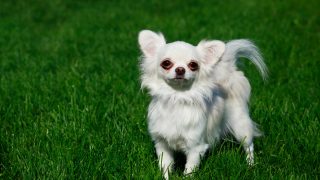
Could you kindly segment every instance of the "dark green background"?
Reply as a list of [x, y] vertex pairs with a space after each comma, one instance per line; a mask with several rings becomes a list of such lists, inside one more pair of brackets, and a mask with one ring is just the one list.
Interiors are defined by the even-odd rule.
[[[247, 166], [244, 153], [239, 145], [228, 140], [222, 141], [203, 162], [194, 178], [233, 179], [310, 179], [319, 178], [320, 157], [319, 116], [320, 82], [319, 78], [320, 6], [318, 0], [304, 1], [298, 0], [276, 1], [235, 0], [215, 1], [127, 1], [123, 0], [111, 1], [69, 1], [61, 0], [41, 1], [10, 1], [0, 0], [0, 178], [9, 179], [88, 179], [96, 178], [119, 179], [161, 179], [161, 174], [158, 168], [152, 142], [148, 134], [146, 124], [146, 112], [149, 99], [146, 91], [140, 91], [138, 60], [140, 54], [137, 42], [137, 35], [140, 30], [147, 29], [163, 32], [168, 42], [183, 40], [196, 45], [201, 39], [219, 39], [225, 41], [242, 38], [251, 39], [259, 46], [269, 68], [270, 76], [267, 84], [263, 82], [252, 64], [244, 61], [239, 65], [249, 78], [253, 89], [250, 105], [252, 118], [259, 124], [264, 136], [255, 140], [256, 158], [256, 165], [252, 167]], [[181, 169], [172, 174], [174, 178], [182, 178]]]

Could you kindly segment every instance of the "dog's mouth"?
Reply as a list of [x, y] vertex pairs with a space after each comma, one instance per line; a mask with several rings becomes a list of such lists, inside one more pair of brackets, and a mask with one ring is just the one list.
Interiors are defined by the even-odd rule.
[[175, 76], [174, 78], [168, 79], [167, 80], [168, 83], [172, 85], [177, 85], [182, 86], [180, 85], [188, 84], [188, 81], [190, 81], [183, 76]]
[[183, 77], [185, 76], [175, 76], [177, 77], [173, 78], [173, 80], [177, 81], [181, 81], [188, 80]]
[[185, 86], [189, 84], [189, 80], [187, 79], [183, 76], [178, 76], [174, 77], [174, 78], [170, 80], [172, 85], [181, 86]]
[[190, 89], [191, 86], [193, 81], [190, 79], [188, 79], [184, 76], [176, 76], [176, 77], [169, 79], [167, 79], [167, 83], [173, 88], [177, 90], [186, 90]]

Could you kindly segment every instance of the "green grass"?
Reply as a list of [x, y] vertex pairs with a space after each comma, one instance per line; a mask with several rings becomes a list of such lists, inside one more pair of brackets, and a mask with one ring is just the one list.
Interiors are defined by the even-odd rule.
[[[244, 153], [238, 144], [222, 141], [202, 163], [199, 170], [194, 177], [201, 179], [271, 179], [310, 179], [319, 178], [320, 166], [319, 110], [320, 88], [320, 50], [319, 46], [320, 38], [319, 4], [318, 0], [304, 1], [297, 0], [279, 1], [230, 0], [222, 1], [141, 1], [137, 2], [124, 0], [91, 2], [54, 0], [46, 2], [40, 0], [28, 1], [2, 1], [0, 7], [0, 178], [7, 179], [139, 179], [161, 179], [152, 143], [147, 131], [146, 114], [149, 98], [147, 92], [140, 90], [138, 59], [140, 54], [137, 43], [137, 35], [140, 30], [147, 29], [163, 32], [168, 41], [182, 40], [196, 44], [202, 39], [220, 39], [226, 41], [239, 38], [250, 38], [260, 47], [270, 71], [270, 79], [264, 84], [252, 64], [246, 62], [241, 64], [252, 85], [251, 114], [264, 132], [264, 136], [255, 140], [256, 158], [256, 165], [250, 168], [246, 165]], [[181, 171], [173, 173], [174, 178], [182, 178]]]

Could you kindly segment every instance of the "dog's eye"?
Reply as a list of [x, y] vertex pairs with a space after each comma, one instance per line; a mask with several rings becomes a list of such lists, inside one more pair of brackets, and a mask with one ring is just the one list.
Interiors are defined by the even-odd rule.
[[173, 65], [173, 63], [168, 59], [164, 59], [166, 60], [163, 60], [161, 64], [160, 64], [162, 68], [167, 70], [171, 68]]
[[189, 63], [188, 66], [191, 71], [195, 71], [199, 69], [199, 67], [198, 63], [197, 63], [193, 61]]

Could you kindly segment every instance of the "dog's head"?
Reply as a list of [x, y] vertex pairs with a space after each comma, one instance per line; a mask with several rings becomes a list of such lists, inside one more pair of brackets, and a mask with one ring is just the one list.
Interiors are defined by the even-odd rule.
[[225, 44], [221, 41], [214, 40], [212, 41], [202, 41], [196, 46], [194, 46], [185, 42], [179, 41], [167, 44], [162, 34], [158, 34], [148, 30], [144, 30], [139, 33], [139, 42], [142, 53], [143, 51], [144, 59], [143, 63], [145, 73], [150, 72], [145, 76], [155, 76], [159, 79], [165, 81], [168, 85], [177, 90], [186, 90], [191, 88], [193, 83], [201, 78], [202, 74], [204, 74], [218, 62], [225, 49]]

